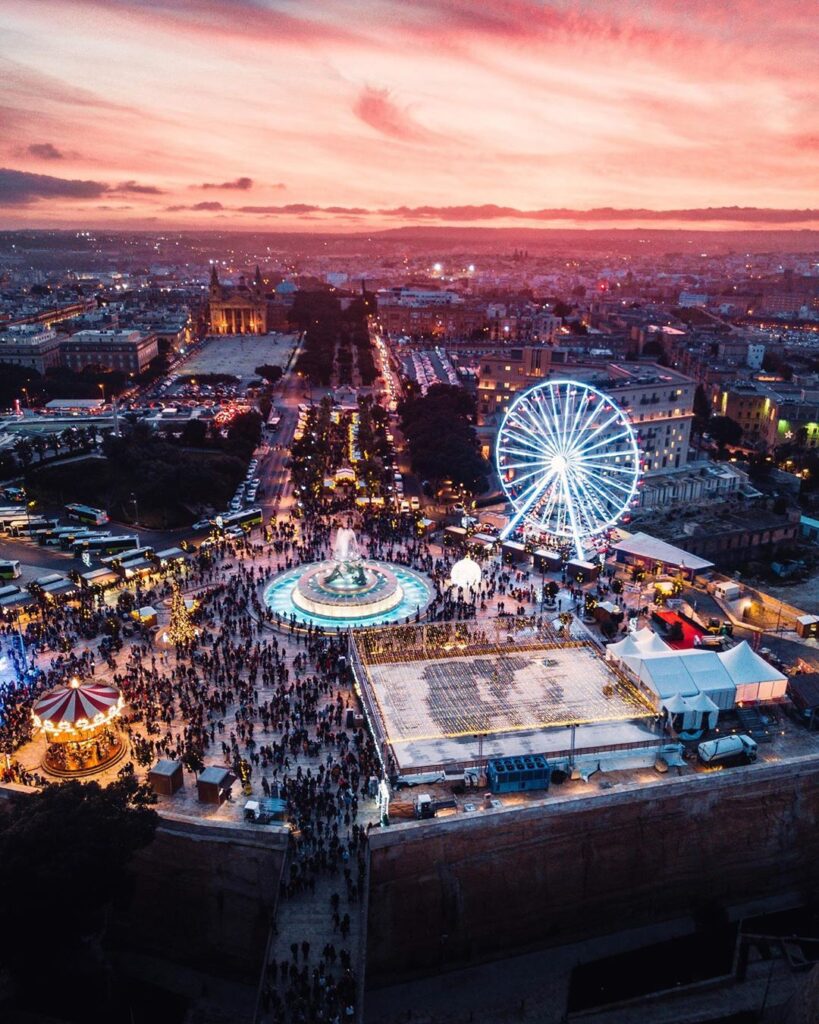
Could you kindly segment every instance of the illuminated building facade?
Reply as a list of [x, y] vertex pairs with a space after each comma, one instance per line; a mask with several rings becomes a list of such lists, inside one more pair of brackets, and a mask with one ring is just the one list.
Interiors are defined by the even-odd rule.
[[265, 334], [269, 331], [268, 316], [268, 305], [258, 265], [256, 269], [252, 285], [248, 286], [242, 276], [237, 287], [230, 291], [220, 284], [215, 265], [211, 272], [209, 295], [209, 329], [212, 334]]

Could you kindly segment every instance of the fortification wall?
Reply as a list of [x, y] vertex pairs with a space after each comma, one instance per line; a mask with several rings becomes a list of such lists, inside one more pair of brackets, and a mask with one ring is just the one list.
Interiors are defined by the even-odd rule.
[[746, 768], [668, 780], [648, 786], [631, 785], [604, 795], [560, 800], [424, 823], [405, 823], [372, 833], [368, 927], [368, 984], [376, 985], [545, 944], [557, 944], [719, 905], [728, 906], [764, 896], [792, 893], [807, 895], [819, 888], [819, 758], [804, 758], [779, 765], [759, 764]]
[[125, 905], [118, 910], [114, 924], [116, 943], [158, 957], [164, 957], [202, 970], [249, 980], [257, 978], [275, 908], [289, 836], [284, 829], [251, 829], [162, 818], [153, 843], [135, 856], [133, 866], [134, 885]]

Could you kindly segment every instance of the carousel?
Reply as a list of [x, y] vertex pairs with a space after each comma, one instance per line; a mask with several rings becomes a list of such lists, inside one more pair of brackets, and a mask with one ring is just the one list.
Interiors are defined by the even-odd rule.
[[126, 746], [116, 727], [116, 721], [122, 711], [123, 701], [120, 691], [112, 685], [91, 681], [83, 682], [75, 678], [65, 685], [58, 686], [42, 695], [35, 703], [32, 711], [33, 723], [46, 736], [47, 748], [41, 766], [50, 774], [65, 778], [80, 777], [97, 773], [112, 766], [124, 756]]

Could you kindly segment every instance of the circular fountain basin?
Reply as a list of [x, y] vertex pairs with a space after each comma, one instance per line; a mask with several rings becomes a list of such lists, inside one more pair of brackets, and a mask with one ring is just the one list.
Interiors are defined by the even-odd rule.
[[433, 595], [433, 587], [427, 579], [412, 569], [369, 560], [361, 563], [363, 580], [357, 580], [348, 574], [331, 579], [336, 563], [332, 561], [294, 568], [278, 575], [264, 590], [264, 601], [269, 608], [288, 622], [295, 620], [298, 624], [337, 628], [362, 627], [400, 622], [425, 610]]

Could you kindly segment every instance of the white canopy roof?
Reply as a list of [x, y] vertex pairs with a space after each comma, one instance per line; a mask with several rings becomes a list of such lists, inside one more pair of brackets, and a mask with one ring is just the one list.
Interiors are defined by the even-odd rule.
[[641, 653], [664, 653], [672, 650], [669, 645], [664, 642], [659, 635], [647, 627], [643, 627], [633, 634], [634, 639]]
[[611, 655], [617, 658], [621, 658], [627, 655], [638, 655], [641, 653], [638, 645], [630, 633], [621, 640], [615, 643], [608, 645], [606, 649], [607, 656]]
[[780, 682], [785, 681], [786, 677], [763, 658], [751, 649], [747, 641], [743, 641], [729, 650], [718, 654], [719, 658], [735, 685], [741, 685], [766, 682]]
[[673, 694], [661, 702], [669, 714], [678, 714], [685, 713], [689, 708], [689, 703], [683, 697], [678, 694]]
[[698, 693], [698, 687], [686, 669], [680, 656], [675, 654], [671, 655], [656, 654], [641, 659], [638, 672], [640, 680], [654, 691], [663, 702], [673, 695], [692, 696]]
[[698, 650], [670, 651], [665, 654], [648, 654], [639, 659], [627, 657], [626, 662], [645, 684], [651, 688], [663, 701], [673, 693], [692, 698], [702, 692], [713, 693], [722, 690], [727, 690], [734, 694], [736, 686], [715, 652]]
[[652, 560], [659, 561], [697, 572], [713, 567], [712, 563], [693, 554], [643, 532], [639, 532], [615, 545], [613, 550]]
[[693, 697], [684, 699], [689, 709], [708, 713], [720, 710], [707, 693], [701, 692]]

